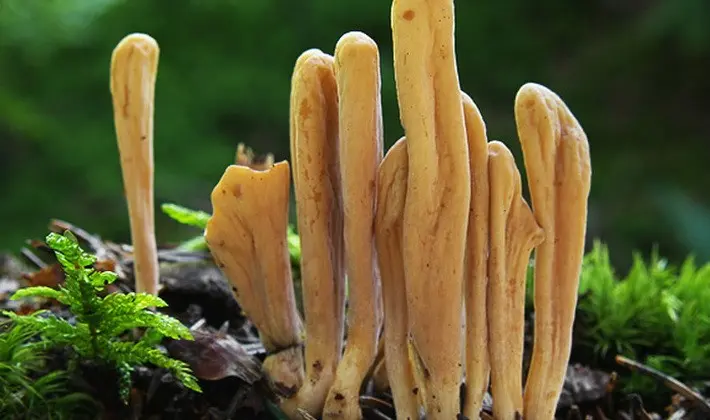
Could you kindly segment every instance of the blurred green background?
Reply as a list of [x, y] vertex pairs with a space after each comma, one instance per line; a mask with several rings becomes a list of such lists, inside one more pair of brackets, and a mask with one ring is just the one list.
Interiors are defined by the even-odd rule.
[[[288, 101], [291, 70], [298, 54], [312, 46], [331, 53], [339, 37], [348, 30], [362, 30], [375, 39], [381, 48], [386, 139], [387, 146], [401, 135], [394, 90], [388, 0], [315, 0], [298, 2], [279, 0], [0, 0], [0, 249], [18, 251], [26, 238], [44, 236], [49, 218], [62, 218], [113, 240], [129, 241], [128, 225], [114, 131], [108, 78], [111, 50], [124, 35], [135, 31], [151, 34], [161, 46], [156, 105], [155, 142], [157, 204], [168, 201], [210, 211], [209, 192], [232, 160], [237, 142], [245, 142], [259, 152], [273, 152], [278, 160], [288, 157]], [[609, 244], [615, 262], [625, 266], [633, 249], [647, 253], [655, 246], [674, 262], [691, 252], [703, 260], [710, 259], [710, 39], [710, 2], [706, 0], [585, 0], [574, 2], [551, 0], [457, 0], [457, 48], [461, 85], [481, 107], [491, 138], [505, 141], [520, 158], [512, 110], [515, 93], [524, 82], [537, 81], [560, 93], [588, 133], [593, 161], [593, 184], [590, 202], [589, 239], [600, 238]], [[159, 213], [157, 217], [159, 241], [174, 241], [195, 234]]]

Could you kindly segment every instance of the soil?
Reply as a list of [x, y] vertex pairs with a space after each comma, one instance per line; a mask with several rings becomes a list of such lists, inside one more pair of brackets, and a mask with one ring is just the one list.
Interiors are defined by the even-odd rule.
[[[261, 362], [265, 355], [255, 328], [243, 315], [228, 286], [227, 282], [207, 252], [183, 252], [167, 247], [160, 250], [162, 288], [158, 294], [170, 305], [163, 311], [178, 319], [192, 329], [195, 341], [166, 340], [162, 344], [171, 357], [189, 362], [204, 392], [196, 393], [186, 389], [165, 371], [149, 366], [136, 368], [129, 403], [125, 405], [119, 398], [117, 373], [111, 368], [83, 360], [73, 372], [70, 388], [90, 394], [98, 401], [102, 419], [278, 419], [279, 413], [261, 370]], [[671, 383], [666, 394], [642, 395], [625, 394], [616, 383], [631, 371], [608, 361], [584, 362], [589, 359], [584, 352], [573, 349], [572, 364], [568, 366], [565, 386], [558, 406], [557, 419], [710, 419], [707, 403], [697, 395]], [[9, 300], [9, 296], [17, 289], [28, 285], [56, 285], [62, 283], [61, 273], [43, 242], [33, 241], [22, 253], [22, 259], [0, 255], [0, 310], [28, 312], [41, 308]], [[86, 250], [95, 253], [102, 268], [115, 271], [120, 275], [111, 290], [133, 291], [130, 247], [104, 241], [64, 222], [54, 220], [49, 227], [56, 232], [71, 228]], [[370, 383], [364, 387], [361, 405], [365, 419], [395, 419], [391, 396]], [[50, 351], [48, 369], [68, 369], [70, 349]], [[57, 315], [68, 318], [72, 315], [59, 305], [48, 302], [41, 306], [52, 311]], [[528, 327], [526, 335], [526, 364], [532, 342], [532, 330]], [[488, 395], [484, 405], [485, 414], [491, 414], [491, 399]], [[666, 383], [673, 378], [659, 377], [659, 381]]]

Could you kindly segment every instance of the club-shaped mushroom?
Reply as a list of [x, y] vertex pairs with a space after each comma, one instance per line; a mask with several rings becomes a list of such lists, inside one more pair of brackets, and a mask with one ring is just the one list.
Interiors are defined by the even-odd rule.
[[317, 50], [308, 50], [298, 57], [292, 79], [290, 114], [291, 163], [294, 182], [298, 229], [301, 241], [301, 275], [306, 333], [305, 344], [305, 377], [303, 386], [293, 397], [284, 401], [281, 408], [292, 418], [296, 418], [299, 408], [314, 416], [320, 415], [333, 380], [342, 349], [344, 322], [344, 267], [343, 220], [340, 187], [338, 139], [338, 102], [333, 57]]
[[375, 360], [378, 339], [382, 323], [382, 310], [379, 273], [377, 266], [373, 226], [375, 218], [377, 168], [382, 157], [382, 116], [380, 94], [379, 52], [376, 43], [362, 32], [350, 32], [341, 37], [335, 48], [334, 67], [339, 99], [339, 155], [344, 227], [345, 257], [349, 291], [348, 295], [347, 340], [345, 351], [337, 369], [335, 380], [329, 392], [323, 414], [324, 418], [360, 419], [359, 394], [363, 380]]
[[400, 117], [407, 140], [409, 167], [403, 226], [403, 251], [412, 351], [422, 373], [426, 413], [429, 419], [453, 419], [459, 414], [459, 390], [462, 376], [463, 269], [471, 189], [468, 150], [454, 48], [454, 13], [452, 0], [394, 0], [391, 12], [394, 66]]
[[159, 272], [155, 234], [153, 137], [153, 122], [155, 89], [159, 52], [159, 48], [155, 40], [148, 35], [135, 33], [124, 37], [113, 51], [111, 62], [110, 88], [113, 102], [114, 119], [120, 157], [125, 195], [128, 207], [134, 262], [135, 291], [153, 294], [158, 294]]
[[490, 220], [490, 253], [488, 263], [488, 319], [489, 349], [494, 418], [502, 420], [513, 420], [523, 417], [523, 392], [522, 373], [525, 313], [525, 281], [531, 250], [543, 240], [543, 234], [522, 195], [521, 179], [512, 154], [503, 143], [494, 141], [489, 144]]
[[465, 341], [465, 357], [466, 389], [463, 413], [468, 419], [477, 419], [480, 414], [484, 397], [489, 385], [488, 333], [486, 303], [487, 295], [488, 273], [489, 187], [488, 170], [488, 149], [485, 123], [477, 107], [467, 94], [462, 93], [464, 116], [469, 154], [469, 162], [471, 174], [471, 196], [467, 236], [467, 247], [465, 257], [464, 283], [466, 324]]
[[571, 349], [572, 333], [586, 230], [587, 204], [591, 181], [591, 165], [587, 137], [579, 123], [559, 96], [541, 85], [530, 83], [520, 88], [515, 101], [515, 115], [518, 133], [522, 147], [534, 214], [539, 225], [544, 231], [545, 239], [537, 248], [535, 254], [534, 293], [535, 320], [533, 353], [524, 394], [524, 416], [526, 420], [547, 420], [553, 417], [562, 388]]
[[419, 419], [419, 393], [410, 361], [408, 348], [409, 330], [405, 285], [403, 255], [403, 218], [407, 187], [408, 163], [406, 141], [403, 137], [389, 149], [378, 170], [378, 193], [375, 233], [382, 286], [384, 313], [385, 311], [383, 337], [385, 349], [385, 361], [390, 387], [398, 419]]

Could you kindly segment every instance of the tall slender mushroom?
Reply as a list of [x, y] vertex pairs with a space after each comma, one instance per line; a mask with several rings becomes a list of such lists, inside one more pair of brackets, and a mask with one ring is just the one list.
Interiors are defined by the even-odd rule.
[[488, 150], [485, 124], [477, 107], [468, 95], [462, 93], [464, 116], [469, 154], [469, 162], [471, 174], [471, 196], [467, 237], [467, 246], [464, 276], [466, 327], [466, 351], [465, 355], [466, 385], [463, 414], [470, 419], [478, 419], [489, 381], [488, 338], [486, 305], [488, 276], [487, 264], [488, 258], [489, 201]]
[[208, 223], [205, 234], [206, 241], [217, 264], [231, 283], [233, 292], [242, 309], [258, 329], [265, 348], [269, 354], [264, 362], [264, 369], [275, 387], [282, 395], [291, 396], [301, 387], [303, 380], [302, 338], [303, 328], [296, 304], [293, 286], [290, 260], [286, 240], [287, 236], [290, 177], [288, 162], [280, 162], [263, 170], [256, 170], [248, 166], [250, 159], [240, 161], [245, 165], [230, 165], [211, 193], [213, 214]]
[[571, 349], [572, 333], [586, 229], [587, 203], [591, 180], [591, 167], [588, 141], [583, 129], [559, 96], [543, 86], [530, 83], [520, 88], [515, 101], [515, 114], [518, 133], [522, 147], [534, 214], [545, 235], [545, 239], [535, 253], [534, 293], [535, 319], [533, 353], [524, 396], [524, 417], [528, 420], [545, 420], [553, 418], [562, 387]]
[[395, 77], [401, 118], [408, 144], [409, 167], [403, 231], [404, 239], [403, 253], [412, 350], [416, 360], [421, 361], [425, 391], [425, 406], [428, 418], [453, 419], [460, 412], [459, 393], [462, 371], [463, 269], [471, 189], [469, 161], [461, 97], [454, 51], [454, 13], [452, 0], [394, 0], [391, 12]]
[[521, 179], [512, 154], [503, 143], [495, 141], [489, 144], [490, 217], [490, 243], [488, 295], [488, 324], [492, 395], [494, 418], [502, 420], [514, 420], [522, 417], [523, 411], [522, 365], [523, 361], [525, 310], [525, 278], [531, 250], [543, 240], [543, 234], [521, 193]]
[[294, 419], [299, 408], [314, 416], [320, 415], [329, 389], [333, 381], [342, 349], [344, 322], [344, 304], [343, 223], [338, 155], [338, 102], [333, 57], [316, 50], [308, 50], [297, 59], [292, 80], [290, 119], [291, 163], [294, 181], [298, 226], [301, 242], [301, 272], [306, 330], [305, 361], [305, 382], [295, 396], [283, 402], [282, 409]]
[[407, 188], [408, 162], [406, 140], [402, 138], [390, 148], [379, 167], [378, 176], [378, 193], [375, 233], [378, 258], [381, 276], [384, 308], [384, 327], [385, 363], [396, 412], [397, 418], [414, 420], [419, 418], [418, 390], [409, 358], [408, 343], [409, 330], [405, 284], [403, 257], [403, 217]]
[[376, 357], [378, 338], [382, 323], [382, 315], [379, 273], [377, 267], [373, 228], [375, 217], [377, 167], [382, 157], [382, 116], [380, 96], [379, 50], [373, 40], [362, 32], [351, 32], [342, 36], [336, 45], [334, 67], [338, 91], [339, 117], [339, 155], [344, 224], [345, 257], [349, 291], [347, 333], [348, 338], [343, 357], [338, 365], [335, 380], [329, 392], [323, 414], [324, 418], [356, 419], [360, 417], [359, 393], [363, 380]]
[[115, 127], [117, 136], [125, 194], [128, 208], [134, 259], [134, 272], [136, 292], [158, 294], [159, 272], [155, 234], [153, 136], [153, 124], [155, 85], [158, 65], [159, 48], [155, 40], [148, 35], [136, 33], [129, 35], [122, 39], [113, 51], [111, 62], [110, 88], [112, 96]]

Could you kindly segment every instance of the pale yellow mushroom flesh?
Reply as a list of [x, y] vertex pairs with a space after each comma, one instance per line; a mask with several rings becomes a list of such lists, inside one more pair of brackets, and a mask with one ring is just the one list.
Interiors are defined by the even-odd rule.
[[344, 264], [343, 219], [340, 186], [338, 142], [338, 100], [333, 57], [316, 50], [308, 50], [297, 59], [292, 80], [290, 119], [291, 160], [295, 192], [298, 229], [301, 242], [301, 275], [306, 333], [305, 346], [305, 378], [303, 386], [293, 397], [282, 401], [281, 408], [292, 418], [297, 418], [299, 408], [314, 416], [321, 414], [329, 390], [334, 379], [343, 344], [344, 316]]
[[292, 394], [303, 384], [302, 340], [303, 328], [297, 309], [293, 287], [290, 261], [286, 240], [287, 236], [290, 178], [289, 164], [284, 161], [262, 171], [239, 165], [229, 165], [211, 195], [213, 213], [206, 228], [205, 237], [214, 260], [230, 282], [234, 294], [243, 311], [258, 329], [265, 348], [269, 354], [264, 363], [264, 368], [276, 389], [287, 395]]
[[465, 318], [465, 358], [466, 388], [463, 413], [468, 419], [479, 419], [483, 400], [489, 384], [488, 333], [486, 304], [488, 273], [489, 186], [488, 165], [488, 146], [485, 123], [477, 107], [467, 94], [462, 93], [462, 97], [471, 175], [471, 195], [467, 236], [467, 244], [464, 275]]
[[323, 413], [323, 418], [355, 419], [360, 418], [359, 394], [363, 381], [375, 359], [378, 339], [382, 323], [382, 315], [379, 274], [377, 266], [373, 228], [375, 216], [377, 167], [382, 158], [382, 115], [380, 93], [379, 53], [376, 43], [362, 32], [351, 32], [342, 36], [336, 45], [334, 57], [334, 69], [338, 93], [339, 131], [339, 156], [344, 228], [345, 259], [349, 291], [348, 295], [347, 342], [343, 356], [338, 365], [334, 382], [330, 388]]
[[408, 342], [409, 338], [409, 329], [403, 256], [403, 217], [407, 189], [408, 163], [406, 140], [402, 138], [389, 149], [378, 170], [378, 196], [375, 229], [375, 234], [382, 286], [384, 313], [384, 325], [383, 338], [385, 349], [385, 364], [397, 417], [403, 419], [419, 419], [419, 390], [415, 380], [413, 368], [409, 358]]
[[135, 33], [124, 37], [113, 51], [111, 62], [110, 88], [113, 102], [114, 119], [120, 157], [124, 188], [128, 209], [133, 250], [135, 286], [136, 291], [157, 295], [159, 282], [159, 271], [155, 233], [153, 134], [154, 101], [159, 52], [159, 48], [155, 40], [148, 35]]
[[553, 418], [563, 384], [571, 349], [572, 333], [586, 230], [587, 204], [591, 181], [591, 167], [588, 140], [581, 126], [559, 96], [543, 86], [530, 83], [520, 88], [515, 101], [515, 117], [524, 158], [534, 215], [545, 236], [545, 240], [537, 247], [535, 256], [534, 291], [535, 320], [533, 354], [524, 393], [524, 419], [529, 420], [547, 420]]
[[412, 350], [422, 366], [425, 407], [428, 419], [453, 419], [460, 413], [459, 391], [462, 374], [463, 269], [471, 190], [469, 160], [461, 97], [454, 51], [454, 13], [452, 0], [394, 0], [391, 13], [394, 66], [400, 117], [408, 141], [409, 170], [403, 226], [404, 246], [403, 253]]
[[489, 144], [490, 218], [490, 253], [488, 263], [488, 297], [487, 301], [489, 342], [488, 346], [491, 370], [491, 383], [494, 419], [513, 420], [523, 417], [523, 396], [522, 371], [525, 325], [525, 281], [531, 250], [543, 240], [543, 234], [522, 195], [521, 179], [512, 154], [503, 143], [495, 141]]

